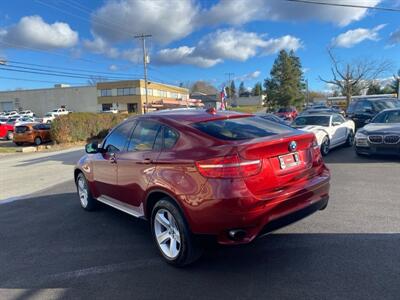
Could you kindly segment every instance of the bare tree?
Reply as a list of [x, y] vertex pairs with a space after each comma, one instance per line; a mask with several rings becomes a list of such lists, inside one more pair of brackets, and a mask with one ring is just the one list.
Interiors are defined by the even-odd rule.
[[343, 62], [337, 59], [330, 48], [328, 52], [332, 65], [331, 69], [332, 77], [330, 80], [324, 79], [319, 75], [319, 79], [324, 82], [335, 86], [339, 88], [344, 96], [346, 96], [346, 106], [348, 106], [351, 100], [351, 97], [359, 91], [368, 87], [371, 82], [384, 73], [390, 70], [391, 65], [389, 61], [386, 60], [382, 61], [367, 59], [358, 59], [351, 62]]
[[102, 82], [107, 81], [107, 78], [102, 76], [90, 76], [90, 79], [87, 80], [88, 85], [91, 86], [96, 86], [98, 82]]

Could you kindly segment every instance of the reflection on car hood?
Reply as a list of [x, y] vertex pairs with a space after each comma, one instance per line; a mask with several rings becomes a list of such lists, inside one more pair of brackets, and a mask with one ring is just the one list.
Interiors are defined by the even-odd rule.
[[400, 123], [384, 124], [386, 123], [370, 123], [372, 124], [368, 124], [362, 128], [369, 133], [379, 133], [384, 134], [391, 133], [400, 134]]
[[306, 125], [308, 126], [300, 127], [296, 126], [296, 128], [297, 128], [304, 131], [311, 132], [316, 132], [320, 130], [323, 130], [324, 128], [324, 126], [314, 125]]

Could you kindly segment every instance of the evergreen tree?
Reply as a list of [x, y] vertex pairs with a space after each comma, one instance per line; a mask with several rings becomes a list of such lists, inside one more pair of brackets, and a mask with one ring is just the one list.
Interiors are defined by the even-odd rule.
[[243, 96], [246, 92], [246, 90], [244, 86], [244, 82], [242, 81], [239, 86], [239, 92], [238, 90], [239, 97]]
[[252, 95], [254, 96], [258, 96], [262, 95], [262, 84], [259, 82], [257, 82], [254, 86], [252, 90]]
[[235, 83], [232, 79], [229, 91], [229, 97], [231, 98], [235, 97], [236, 93], [236, 90]]
[[273, 106], [285, 107], [292, 106], [301, 106], [302, 102], [304, 102], [304, 96], [302, 92], [305, 85], [304, 83], [302, 69], [300, 59], [291, 50], [289, 53], [285, 50], [281, 50], [275, 61], [270, 73], [270, 78], [265, 79], [264, 85], [268, 98], [269, 104]]

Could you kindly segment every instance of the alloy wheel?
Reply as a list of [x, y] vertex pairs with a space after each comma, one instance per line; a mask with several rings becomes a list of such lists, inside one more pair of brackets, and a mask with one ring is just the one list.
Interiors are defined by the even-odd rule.
[[154, 219], [154, 229], [156, 240], [162, 252], [167, 258], [172, 259], [176, 258], [179, 254], [181, 249], [181, 235], [176, 221], [174, 217], [168, 210], [164, 209], [158, 210]]
[[85, 208], [88, 204], [88, 193], [87, 184], [85, 180], [82, 176], [80, 176], [77, 183], [78, 189], [79, 198], [82, 206], [83, 207]]

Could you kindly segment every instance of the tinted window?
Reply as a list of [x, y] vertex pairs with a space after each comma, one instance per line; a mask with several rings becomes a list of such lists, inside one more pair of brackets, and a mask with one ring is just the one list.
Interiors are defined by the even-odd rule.
[[332, 119], [332, 122], [338, 123], [342, 124], [344, 121], [344, 120], [341, 116], [337, 115], [334, 115]]
[[351, 102], [347, 110], [348, 113], [354, 113], [357, 103], [358, 102]]
[[372, 121], [372, 123], [400, 123], [400, 110], [396, 111], [393, 111], [383, 112], [377, 115]]
[[108, 153], [113, 153], [121, 151], [123, 151], [131, 132], [134, 124], [134, 122], [125, 122], [112, 131], [112, 132], [107, 138], [103, 147]]
[[366, 112], [368, 110], [373, 110], [373, 109], [372, 105], [370, 101], [361, 101], [360, 101], [358, 106], [357, 104], [356, 111], [359, 113]]
[[309, 125], [329, 126], [330, 124], [330, 116], [299, 116], [301, 117], [297, 117], [292, 124], [295, 127], [303, 127]]
[[380, 110], [395, 108], [400, 107], [400, 101], [386, 100], [378, 100], [373, 102], [373, 105], [376, 111], [382, 111]]
[[133, 133], [128, 147], [128, 151], [147, 151], [152, 150], [155, 142], [156, 137], [161, 126], [157, 123], [152, 121], [139, 121], [139, 122], [135, 129]]
[[168, 127], [165, 127], [164, 130], [164, 148], [169, 149], [173, 147], [176, 143], [178, 139], [179, 136], [177, 132]]
[[290, 132], [294, 130], [289, 127], [254, 116], [255, 117], [244, 117], [220, 120], [201, 122], [193, 124], [193, 127], [213, 137], [224, 140], [242, 140], [263, 137]]

